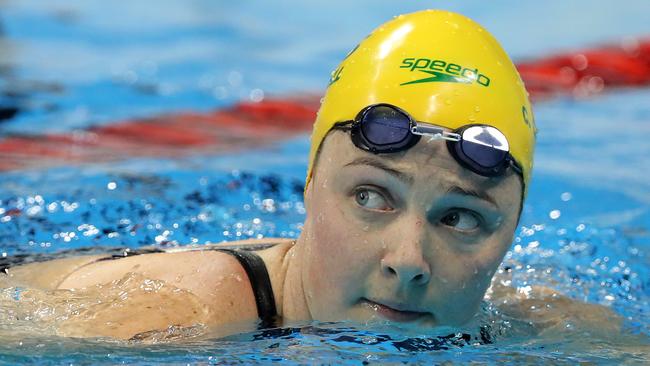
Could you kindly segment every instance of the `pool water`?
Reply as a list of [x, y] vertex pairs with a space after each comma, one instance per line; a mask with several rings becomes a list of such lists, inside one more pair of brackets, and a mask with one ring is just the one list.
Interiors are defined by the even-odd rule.
[[[582, 362], [644, 364], [650, 355], [650, 161], [650, 89], [619, 89], [588, 99], [561, 98], [535, 104], [539, 132], [534, 176], [516, 238], [500, 269], [499, 278], [518, 289], [540, 284], [559, 290], [571, 298], [609, 307], [623, 318], [623, 330], [607, 334], [581, 329], [568, 320], [561, 331], [539, 333], [527, 320], [505, 318], [488, 300], [473, 322], [462, 329], [406, 330], [384, 325], [367, 326], [345, 323], [294, 324], [272, 331], [259, 331], [218, 339], [187, 332], [178, 341], [155, 344], [84, 340], [34, 334], [47, 307], [22, 319], [11, 318], [11, 307], [0, 306], [0, 364], [35, 362], [42, 364], [247, 363], [277, 361], [293, 364], [454, 363], [525, 363], [574, 364]], [[89, 126], [183, 110], [206, 111], [261, 97], [323, 91], [330, 72], [349, 49], [374, 27], [394, 15], [419, 9], [427, 4], [396, 5], [338, 2], [307, 6], [296, 1], [282, 1], [272, 6], [197, 1], [141, 2], [120, 9], [103, 2], [73, 1], [64, 2], [0, 1], [0, 108], [17, 110], [16, 116], [0, 120], [0, 134], [25, 134], [74, 131]], [[192, 243], [199, 244], [258, 237], [298, 237], [304, 217], [302, 194], [309, 142], [305, 135], [248, 152], [214, 155], [199, 153], [179, 158], [136, 158], [111, 162], [11, 171], [0, 174], [0, 256], [39, 255], [80, 248], [160, 246], [169, 247]], [[646, 2], [636, 1], [623, 8], [615, 2], [571, 2], [551, 1], [543, 5], [496, 2], [489, 7], [470, 2], [441, 3], [437, 6], [466, 13], [490, 29], [515, 59], [533, 58], [558, 51], [650, 33], [645, 15], [650, 9]], [[14, 289], [1, 289], [0, 304], [16, 302]], [[336, 25], [336, 38], [322, 30]]]

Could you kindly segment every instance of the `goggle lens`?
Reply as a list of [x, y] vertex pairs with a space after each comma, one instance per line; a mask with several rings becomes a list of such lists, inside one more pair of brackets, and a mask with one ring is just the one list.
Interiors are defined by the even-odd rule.
[[476, 164], [487, 169], [497, 167], [505, 161], [509, 150], [509, 146], [506, 138], [500, 131], [493, 127], [489, 126], [472, 126], [465, 129], [462, 134], [462, 139], [460, 142], [462, 151], [466, 157]]
[[408, 138], [410, 133], [410, 117], [392, 107], [380, 105], [369, 109], [363, 114], [360, 125], [361, 130], [367, 141], [378, 146], [393, 145], [398, 144]]

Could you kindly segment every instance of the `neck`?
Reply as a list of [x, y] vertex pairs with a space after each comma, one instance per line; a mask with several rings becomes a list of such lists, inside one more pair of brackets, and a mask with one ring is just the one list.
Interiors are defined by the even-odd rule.
[[306, 298], [302, 280], [303, 267], [302, 266], [303, 251], [306, 246], [306, 236], [304, 229], [294, 245], [289, 249], [284, 257], [282, 266], [286, 268], [282, 296], [282, 311], [281, 315], [284, 319], [289, 321], [312, 320]]

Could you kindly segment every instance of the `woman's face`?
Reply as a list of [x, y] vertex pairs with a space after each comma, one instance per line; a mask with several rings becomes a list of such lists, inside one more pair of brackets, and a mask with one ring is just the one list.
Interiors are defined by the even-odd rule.
[[512, 172], [501, 178], [485, 178], [462, 168], [449, 154], [444, 142], [422, 140], [406, 152], [377, 155], [360, 150], [353, 145], [347, 132], [334, 130], [328, 135], [322, 147], [314, 178], [307, 190], [306, 201], [308, 212], [300, 254], [302, 283], [310, 313], [317, 320], [387, 320], [434, 325], [459, 325], [469, 320], [475, 313], [497, 267], [510, 245], [517, 222], [522, 188], [519, 178]]

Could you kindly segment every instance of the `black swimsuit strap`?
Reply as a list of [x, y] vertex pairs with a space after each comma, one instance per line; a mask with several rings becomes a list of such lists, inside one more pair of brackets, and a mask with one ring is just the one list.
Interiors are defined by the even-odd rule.
[[269, 275], [263, 260], [256, 254], [249, 251], [242, 250], [222, 249], [220, 248], [216, 250], [232, 254], [240, 263], [246, 272], [252, 287], [255, 298], [259, 319], [260, 317], [263, 327], [273, 327], [277, 318], [277, 313], [274, 296]]

